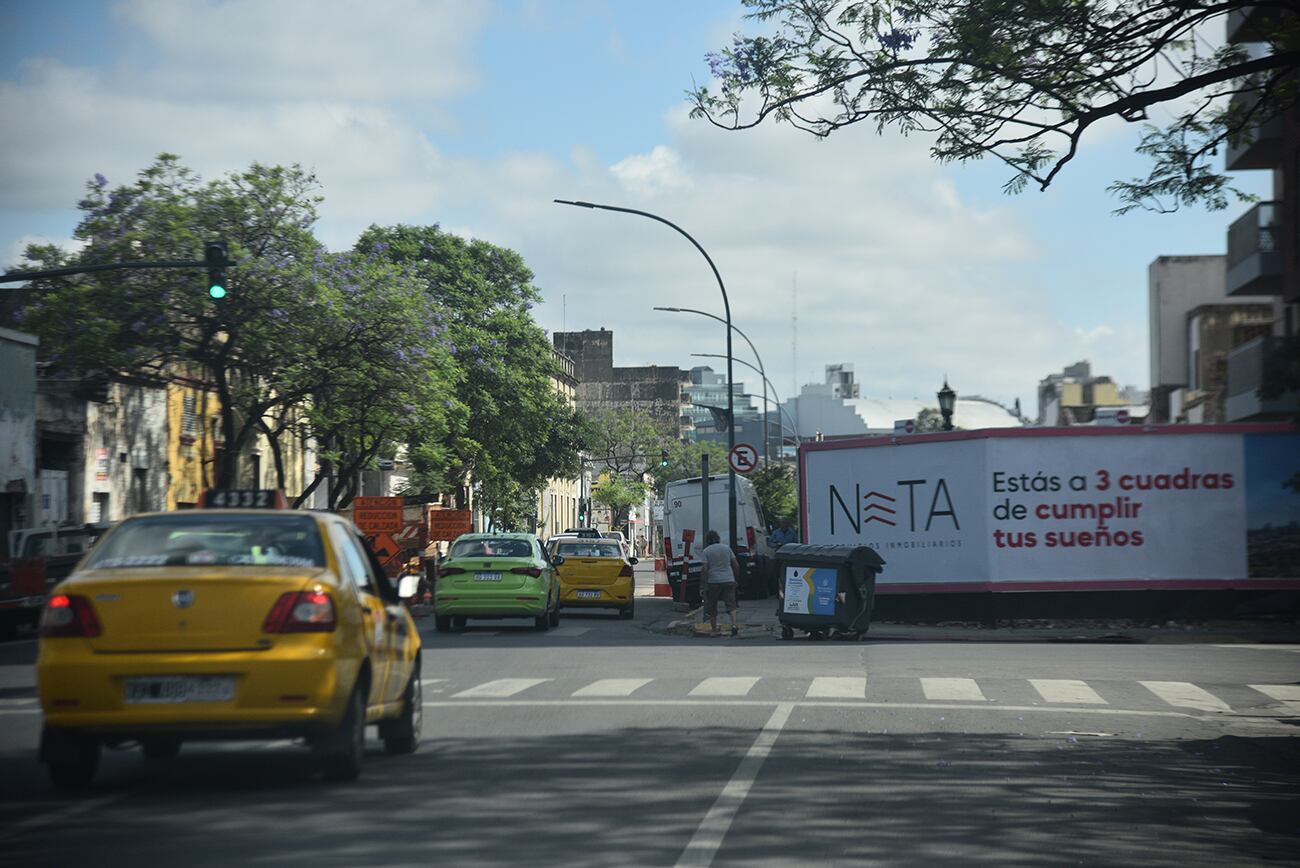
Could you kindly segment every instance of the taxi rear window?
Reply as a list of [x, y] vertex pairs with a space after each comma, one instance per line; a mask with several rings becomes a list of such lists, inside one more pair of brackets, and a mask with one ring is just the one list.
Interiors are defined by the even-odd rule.
[[134, 568], [160, 566], [273, 566], [320, 567], [326, 565], [318, 524], [308, 516], [266, 515], [226, 516], [190, 513], [127, 520], [95, 550], [85, 568], [92, 569]]
[[621, 557], [620, 547], [616, 542], [578, 541], [571, 542], [559, 542], [556, 553], [566, 557], [596, 557], [617, 558]]
[[527, 540], [480, 538], [459, 540], [452, 545], [449, 554], [450, 558], [475, 557], [506, 557], [529, 558], [534, 556], [534, 550]]

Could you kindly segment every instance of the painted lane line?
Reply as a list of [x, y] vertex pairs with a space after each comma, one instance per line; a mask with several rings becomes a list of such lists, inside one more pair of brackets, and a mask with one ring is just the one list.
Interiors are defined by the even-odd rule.
[[53, 810], [7, 824], [0, 832], [0, 840], [8, 840], [52, 824], [61, 827], [68, 821], [82, 814], [93, 811], [98, 812], [102, 809], [121, 801], [130, 795], [129, 791], [123, 791], [97, 798], [78, 802], [59, 810]]
[[1289, 711], [1300, 712], [1300, 685], [1276, 685], [1252, 684], [1249, 687], [1279, 702]]
[[813, 679], [806, 693], [806, 699], [865, 699], [866, 683], [866, 677], [850, 677], [820, 676]]
[[974, 701], [983, 702], [988, 701], [973, 678], [920, 678], [921, 684], [926, 699], [946, 701]]
[[569, 638], [581, 636], [591, 631], [591, 627], [561, 627], [552, 629], [545, 635], [560, 638]]
[[27, 714], [34, 715], [41, 713], [41, 709], [37, 707], [28, 707], [24, 708], [8, 708], [0, 709], [0, 715], [23, 715]]
[[792, 713], [794, 703], [782, 703], [778, 705], [713, 805], [702, 821], [676, 864], [680, 866], [710, 866], [741, 805], [744, 801], [773, 745]]
[[454, 694], [452, 698], [483, 698], [487, 697], [498, 698], [509, 697], [535, 686], [553, 680], [548, 678], [507, 678], [493, 680]]
[[445, 683], [448, 679], [435, 678], [430, 679], [421, 679], [421, 684], [424, 686], [428, 686], [441, 683]]
[[572, 695], [576, 697], [610, 697], [629, 696], [636, 690], [651, 682], [652, 678], [609, 678], [598, 680], [575, 691]]
[[705, 679], [689, 692], [689, 696], [746, 696], [760, 679], [756, 677], [710, 677]]
[[1173, 706], [1189, 708], [1201, 711], [1210, 711], [1225, 712], [1231, 710], [1229, 705], [1203, 689], [1189, 682], [1139, 681], [1139, 683], [1165, 702]]
[[0, 699], [0, 705], [5, 705], [22, 706], [35, 704], [38, 700], [32, 696], [27, 698], [14, 698]]
[[1105, 700], [1088, 685], [1084, 681], [1067, 679], [1029, 679], [1030, 683], [1043, 699], [1049, 702], [1087, 704], [1107, 704]]

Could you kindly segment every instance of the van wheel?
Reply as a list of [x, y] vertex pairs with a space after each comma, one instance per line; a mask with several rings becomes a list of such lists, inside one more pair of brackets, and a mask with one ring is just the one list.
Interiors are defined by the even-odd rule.
[[452, 628], [452, 616], [435, 615], [434, 624], [436, 632], [450, 632]]
[[467, 622], [467, 618], [463, 616], [453, 616], [451, 619], [451, 627], [454, 632], [462, 632], [465, 630]]
[[781, 639], [788, 641], [794, 639], [794, 631], [792, 627], [788, 626], [782, 626], [781, 631]]
[[358, 778], [364, 753], [366, 683], [363, 679], [357, 685], [349, 698], [346, 711], [337, 728], [326, 735], [322, 742], [322, 754], [321, 765], [325, 778], [332, 781], [349, 781]]

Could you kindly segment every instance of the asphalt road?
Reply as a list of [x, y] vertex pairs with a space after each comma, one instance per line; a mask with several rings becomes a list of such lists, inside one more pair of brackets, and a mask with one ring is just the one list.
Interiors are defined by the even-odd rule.
[[425, 635], [426, 739], [414, 757], [386, 757], [375, 740], [359, 782], [328, 785], [316, 775], [305, 751], [290, 744], [189, 744], [175, 761], [145, 762], [136, 751], [109, 752], [90, 791], [76, 799], [54, 796], [34, 758], [40, 721], [33, 697], [34, 642], [0, 644], [0, 857], [12, 865], [469, 865], [1112, 864], [1117, 865], [1300, 864], [1300, 646], [1094, 645], [891, 642], [791, 643], [664, 636], [643, 629], [668, 603], [642, 598], [635, 623], [605, 613], [565, 614], [560, 629], [540, 635], [519, 622], [473, 623], [467, 633]]

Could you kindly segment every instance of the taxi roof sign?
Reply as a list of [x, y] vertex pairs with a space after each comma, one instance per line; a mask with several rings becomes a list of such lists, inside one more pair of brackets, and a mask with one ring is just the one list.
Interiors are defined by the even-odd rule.
[[208, 489], [201, 494], [198, 503], [198, 508], [204, 509], [225, 508], [256, 509], [288, 509], [287, 499], [280, 489]]

